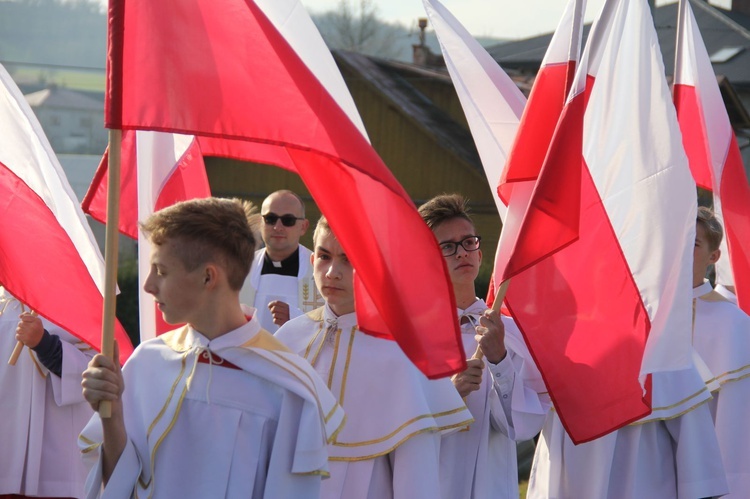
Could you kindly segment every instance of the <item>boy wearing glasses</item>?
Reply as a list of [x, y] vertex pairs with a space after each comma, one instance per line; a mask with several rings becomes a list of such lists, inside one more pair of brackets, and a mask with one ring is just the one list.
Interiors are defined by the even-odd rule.
[[265, 247], [256, 252], [251, 270], [243, 286], [240, 296], [241, 302], [256, 308], [259, 320], [263, 328], [274, 333], [279, 326], [291, 319], [321, 306], [323, 302], [314, 283], [310, 261], [311, 251], [298, 243], [306, 232], [310, 223], [305, 217], [305, 206], [300, 197], [290, 190], [279, 190], [269, 195], [262, 203], [261, 212], [262, 219], [261, 234]]
[[500, 498], [519, 497], [515, 440], [529, 440], [540, 430], [550, 405], [542, 380], [513, 321], [490, 310], [482, 299], [476, 297], [474, 284], [482, 260], [481, 241], [467, 212], [466, 201], [458, 194], [437, 196], [420, 207], [419, 212], [436, 237], [446, 262], [453, 287], [465, 351], [470, 354], [479, 348], [484, 359], [471, 358], [465, 371], [453, 377], [454, 386], [465, 401], [475, 420], [468, 430], [445, 437], [441, 444], [441, 479], [444, 499], [463, 499], [493, 497]]

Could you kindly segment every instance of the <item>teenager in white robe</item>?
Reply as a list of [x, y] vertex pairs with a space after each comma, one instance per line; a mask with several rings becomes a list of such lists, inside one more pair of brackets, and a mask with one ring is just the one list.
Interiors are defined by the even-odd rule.
[[39, 322], [48, 333], [59, 338], [62, 357], [58, 375], [50, 371], [32, 348], [24, 347], [14, 367], [7, 363], [17, 343], [16, 332], [20, 315], [25, 311], [20, 302], [0, 286], [0, 494], [15, 494], [24, 496], [66, 497], [83, 498], [86, 470], [78, 455], [77, 435], [91, 417], [92, 411], [81, 394], [81, 374], [94, 353], [90, 346], [44, 319], [34, 318], [27, 314], [27, 321]]
[[115, 362], [97, 354], [83, 375], [84, 396], [97, 411], [102, 400], [112, 401], [112, 418], [94, 416], [79, 439], [83, 454], [97, 459], [87, 482], [88, 497], [137, 497], [319, 498], [321, 478], [327, 474], [327, 443], [343, 423], [343, 413], [324, 384], [306, 362], [279, 343], [239, 306], [239, 291], [250, 264], [254, 243], [248, 219], [251, 204], [211, 198], [183, 202], [155, 213], [141, 226], [152, 242], [151, 271], [143, 288], [153, 295], [167, 323], [188, 323], [185, 327], [140, 344], [122, 371]]
[[445, 436], [441, 444], [441, 477], [444, 499], [515, 498], [519, 496], [516, 441], [532, 439], [540, 430], [551, 405], [542, 379], [518, 329], [512, 319], [490, 311], [485, 302], [475, 296], [475, 284], [482, 258], [479, 239], [462, 197], [455, 195], [438, 195], [420, 207], [420, 214], [435, 234], [446, 261], [457, 304], [464, 348], [468, 355], [474, 354], [481, 341], [484, 360], [469, 359], [467, 371], [454, 376], [453, 381], [475, 420], [468, 430]]
[[721, 387], [713, 393], [714, 397], [709, 403], [729, 483], [730, 497], [750, 497], [750, 442], [740, 437], [750, 431], [750, 317], [735, 305], [711, 290], [710, 282], [694, 288], [695, 306], [694, 346]]
[[322, 306], [324, 302], [315, 285], [310, 262], [311, 251], [298, 243], [307, 230], [310, 222], [305, 218], [305, 207], [303, 201], [293, 191], [281, 190], [270, 194], [263, 202], [261, 209], [263, 221], [260, 226], [260, 231], [265, 247], [256, 251], [251, 268], [240, 293], [240, 301], [249, 306], [254, 306], [258, 311], [258, 318], [263, 328], [273, 333], [285, 322]]
[[357, 328], [353, 291], [353, 269], [341, 247], [325, 221], [322, 217], [315, 231], [313, 261], [314, 275], [320, 291], [326, 300], [325, 307], [288, 322], [276, 332], [276, 337], [308, 360], [328, 385], [346, 412], [347, 420], [342, 430], [329, 445], [329, 454], [331, 478], [322, 483], [322, 497], [347, 499], [436, 498], [441, 497], [439, 458], [441, 434], [463, 428], [472, 422], [471, 415], [448, 379], [428, 380], [411, 362], [395, 342], [367, 335]]
[[652, 415], [590, 442], [574, 445], [555, 411], [550, 412], [537, 445], [528, 488], [527, 499], [568, 499], [591, 498], [631, 499], [666, 498], [694, 499], [724, 495], [728, 490], [718, 443], [707, 403], [711, 396], [698, 369], [694, 367], [680, 371], [652, 374]]
[[[318, 498], [320, 477], [327, 473], [326, 434], [333, 435], [343, 421], [343, 414], [310, 366], [265, 332], [254, 318], [238, 328], [212, 340], [188, 326], [140, 344], [123, 370], [126, 389], [123, 395], [124, 417], [129, 440], [107, 485], [103, 497], [129, 497], [134, 488], [139, 496], [170, 497], [279, 497]], [[97, 414], [80, 437], [80, 443], [85, 459], [98, 458], [98, 443], [102, 441], [101, 422]], [[103, 478], [100, 460], [87, 487], [96, 496]], [[318, 422], [325, 415], [331, 416], [324, 430]], [[226, 367], [227, 362], [236, 367]]]
[[741, 437], [750, 431], [750, 317], [719, 293], [713, 290], [709, 282], [703, 279], [709, 266], [716, 263], [721, 255], [719, 248], [724, 231], [711, 211], [700, 207], [698, 214], [694, 260], [694, 317], [693, 344], [711, 372], [711, 377], [718, 385], [713, 393], [714, 397], [709, 403], [721, 449], [730, 489], [729, 497], [750, 497], [750, 446], [748, 439]]

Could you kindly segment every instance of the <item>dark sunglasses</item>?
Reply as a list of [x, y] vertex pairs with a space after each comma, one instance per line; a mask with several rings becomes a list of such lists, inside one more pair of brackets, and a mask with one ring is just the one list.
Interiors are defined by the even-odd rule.
[[280, 216], [274, 213], [270, 213], [261, 216], [266, 224], [269, 225], [274, 226], [278, 220], [281, 220], [283, 226], [287, 227], [291, 227], [295, 225], [298, 220], [304, 220], [304, 218], [296, 217], [291, 214], [286, 214]]

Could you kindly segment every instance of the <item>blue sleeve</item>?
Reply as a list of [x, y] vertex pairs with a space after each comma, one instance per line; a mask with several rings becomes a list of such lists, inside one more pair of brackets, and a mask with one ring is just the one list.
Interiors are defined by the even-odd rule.
[[42, 339], [33, 349], [36, 353], [39, 360], [46, 368], [59, 377], [61, 377], [62, 369], [63, 351], [60, 336], [50, 334], [45, 328]]

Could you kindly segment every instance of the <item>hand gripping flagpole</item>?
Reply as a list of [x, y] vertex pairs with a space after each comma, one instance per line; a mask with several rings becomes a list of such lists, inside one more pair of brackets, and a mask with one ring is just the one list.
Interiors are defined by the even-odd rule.
[[[24, 343], [18, 340], [8, 361], [8, 365], [15, 366], [22, 351], [24, 346]], [[25, 314], [25, 308], [22, 302], [21, 305], [21, 309]], [[29, 312], [34, 316], [37, 316], [37, 314], [34, 310]]]
[[[116, 305], [116, 288], [118, 253], [118, 239], [120, 192], [120, 164], [122, 131], [117, 129], [109, 129], [109, 136], [107, 212], [105, 239], [105, 281], [102, 332], [101, 349], [102, 354], [112, 359], [114, 350], [114, 332]], [[101, 418], [109, 418], [111, 414], [111, 401], [100, 401], [98, 411]]]
[[[501, 283], [497, 290], [497, 292], [491, 308], [492, 311], [499, 313], [506, 294], [510, 283], [510, 278]], [[474, 359], [482, 359], [484, 355], [479, 345], [478, 344], [476, 350], [472, 357]]]

